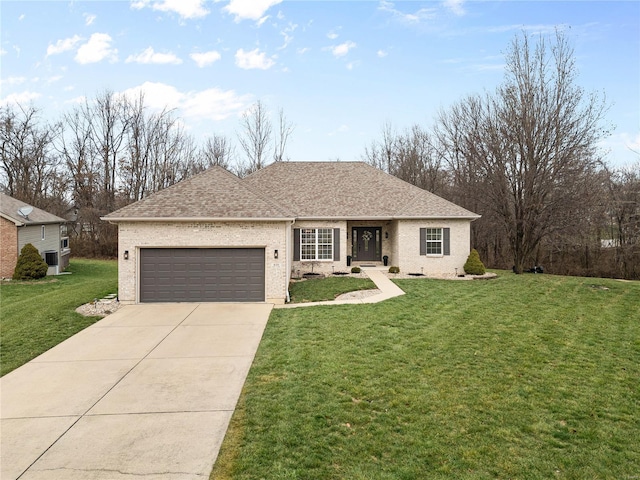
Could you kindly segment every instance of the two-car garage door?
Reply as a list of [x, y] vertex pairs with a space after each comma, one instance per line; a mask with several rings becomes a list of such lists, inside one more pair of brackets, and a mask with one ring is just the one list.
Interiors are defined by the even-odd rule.
[[140, 302], [263, 302], [265, 298], [265, 248], [142, 248], [140, 252]]

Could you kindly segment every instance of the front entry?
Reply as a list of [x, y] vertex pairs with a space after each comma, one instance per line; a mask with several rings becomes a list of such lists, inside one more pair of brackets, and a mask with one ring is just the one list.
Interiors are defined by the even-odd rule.
[[352, 230], [352, 253], [353, 260], [361, 262], [366, 261], [381, 261], [381, 237], [382, 231], [381, 227], [354, 227]]

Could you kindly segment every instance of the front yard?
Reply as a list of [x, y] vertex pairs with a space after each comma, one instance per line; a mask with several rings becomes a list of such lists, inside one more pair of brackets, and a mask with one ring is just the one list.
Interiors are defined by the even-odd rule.
[[72, 259], [68, 271], [70, 275], [50, 276], [38, 281], [30, 282], [1, 282], [0, 287], [1, 315], [0, 330], [0, 375], [4, 375], [97, 321], [100, 317], [85, 317], [75, 312], [76, 307], [117, 291], [117, 261]]
[[326, 306], [273, 311], [211, 479], [472, 479], [519, 478], [538, 479], [635, 478], [640, 470], [640, 284], [600, 279], [502, 273], [497, 280], [465, 282], [420, 279], [396, 281], [407, 295], [374, 305]]

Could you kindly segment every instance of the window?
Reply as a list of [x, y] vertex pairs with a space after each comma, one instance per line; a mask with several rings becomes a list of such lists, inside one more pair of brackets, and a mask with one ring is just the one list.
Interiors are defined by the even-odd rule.
[[442, 228], [426, 228], [426, 255], [442, 255], [443, 250], [442, 249], [443, 241]]
[[300, 234], [300, 258], [302, 261], [317, 260], [333, 260], [333, 229], [329, 228], [320, 228], [318, 229], [301, 229]]
[[63, 237], [62, 239], [61, 237], [61, 242], [60, 246], [61, 250], [64, 250], [69, 248], [69, 238], [67, 237]]

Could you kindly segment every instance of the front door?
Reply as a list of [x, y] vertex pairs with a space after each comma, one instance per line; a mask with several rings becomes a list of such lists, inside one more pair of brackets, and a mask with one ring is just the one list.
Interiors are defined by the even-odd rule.
[[360, 262], [367, 261], [381, 261], [381, 227], [356, 227], [352, 229], [353, 247], [353, 259]]

